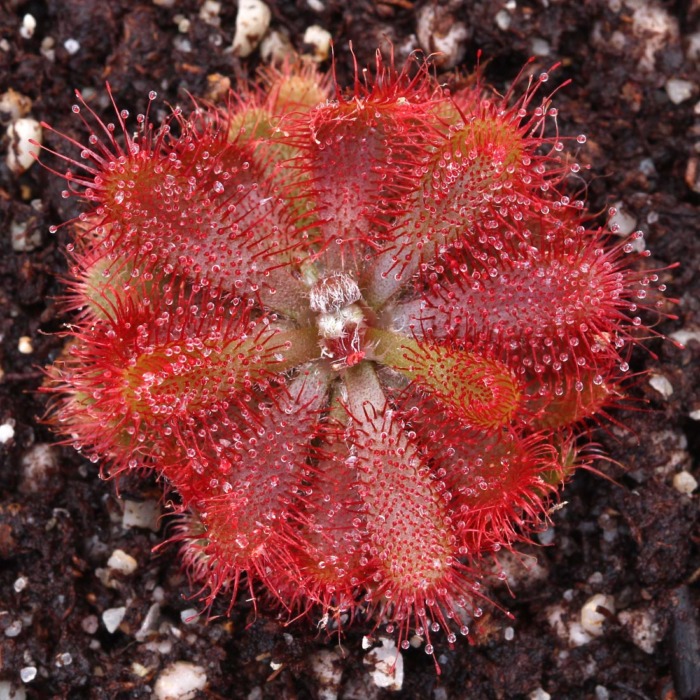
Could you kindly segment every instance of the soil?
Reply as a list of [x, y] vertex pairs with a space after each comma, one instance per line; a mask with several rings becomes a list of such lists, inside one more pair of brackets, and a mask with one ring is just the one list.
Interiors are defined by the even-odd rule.
[[[19, 176], [6, 166], [7, 136], [0, 144], [0, 463], [0, 698], [148, 698], [165, 669], [182, 660], [202, 668], [207, 684], [190, 698], [303, 699], [423, 698], [432, 700], [510, 698], [691, 700], [700, 697], [700, 646], [697, 614], [700, 573], [699, 495], [681, 492], [678, 471], [698, 475], [700, 393], [700, 3], [695, 0], [440, 0], [269, 0], [272, 29], [285, 34], [299, 53], [314, 51], [303, 37], [308, 26], [318, 24], [334, 37], [338, 82], [347, 84], [353, 75], [350, 43], [360, 65], [372, 64], [376, 47], [392, 41], [399, 61], [412, 49], [445, 50], [444, 34], [464, 23], [460, 39], [435, 61], [439, 79], [451, 82], [473, 70], [479, 53], [487, 81], [503, 91], [531, 55], [535, 74], [560, 63], [550, 82], [572, 81], [556, 95], [561, 133], [589, 136], [580, 156], [590, 167], [585, 176], [591, 212], [604, 213], [615, 203], [625, 232], [641, 227], [653, 253], [648, 266], [662, 269], [670, 297], [679, 299], [643, 350], [634, 352], [629, 402], [594, 429], [591, 437], [608, 457], [595, 463], [599, 472], [581, 471], [567, 486], [552, 528], [539, 537], [547, 546], [530, 548], [527, 567], [515, 566], [510, 588], [494, 588], [491, 595], [513, 613], [513, 620], [496, 611], [486, 615], [473, 644], [436, 647], [441, 674], [420, 647], [405, 651], [402, 690], [383, 690], [374, 682], [361, 624], [349, 630], [340, 645], [305, 619], [289, 625], [262, 604], [257, 612], [243, 595], [228, 615], [223, 601], [214, 619], [190, 618], [197, 603], [171, 548], [151, 549], [164, 539], [164, 527], [124, 527], [123, 508], [157, 502], [157, 488], [150, 480], [126, 479], [119, 486], [99, 480], [99, 469], [68, 447], [59, 447], [41, 418], [47, 410], [46, 397], [37, 393], [44, 367], [60, 352], [64, 339], [56, 334], [67, 320], [56, 310], [69, 227], [50, 235], [48, 228], [77, 215], [76, 202], [61, 198], [62, 182], [36, 164]], [[150, 90], [157, 90], [160, 104], [188, 104], [188, 94], [213, 97], [224, 79], [251, 79], [262, 60], [258, 50], [244, 60], [231, 53], [237, 8], [234, 2], [204, 3], [199, 0], [4, 0], [0, 6], [0, 94], [11, 88], [31, 100], [30, 116], [82, 139], [72, 108], [75, 87], [84, 91], [99, 114], [109, 114], [104, 84], [108, 79], [119, 105], [134, 114], [145, 109]], [[594, 594], [604, 594], [600, 635], [583, 644], [577, 623], [582, 607]], [[117, 572], [106, 563], [117, 549], [134, 558], [135, 569]], [[113, 632], [104, 623], [124, 607], [124, 617]], [[58, 141], [45, 131], [45, 146]], [[2, 112], [3, 133], [10, 116]], [[431, 12], [434, 26], [423, 26]]]

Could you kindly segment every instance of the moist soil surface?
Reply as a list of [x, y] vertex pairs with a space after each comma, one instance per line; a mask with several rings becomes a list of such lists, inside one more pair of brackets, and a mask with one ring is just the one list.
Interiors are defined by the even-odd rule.
[[[228, 612], [226, 600], [214, 606], [211, 619], [192, 617], [198, 604], [170, 546], [152, 551], [167, 535], [167, 525], [125, 527], [124, 507], [143, 512], [158, 502], [159, 486], [147, 478], [126, 478], [117, 486], [99, 479], [99, 469], [67, 446], [59, 446], [43, 421], [47, 397], [38, 393], [44, 367], [56, 358], [66, 340], [57, 334], [67, 321], [57, 304], [71, 227], [48, 229], [77, 215], [77, 201], [62, 198], [63, 182], [36, 164], [19, 175], [6, 167], [7, 135], [0, 143], [0, 514], [0, 698], [148, 698], [173, 663], [189, 662], [206, 674], [206, 688], [186, 697], [231, 699], [502, 698], [690, 699], [700, 697], [697, 614], [700, 571], [698, 495], [682, 492], [686, 472], [698, 474], [700, 379], [700, 4], [695, 0], [514, 0], [415, 2], [408, 0], [269, 0], [272, 30], [286, 37], [298, 53], [324, 52], [304, 34], [311, 24], [327, 29], [335, 42], [338, 83], [352, 84], [353, 51], [360, 66], [373, 64], [375, 48], [393, 43], [397, 64], [413, 49], [444, 52], [434, 60], [438, 79], [458, 83], [475, 68], [478, 52], [487, 83], [504, 92], [530, 56], [535, 76], [559, 63], [548, 84], [571, 82], [555, 95], [560, 133], [589, 137], [580, 155], [591, 213], [604, 224], [609, 206], [617, 206], [621, 234], [642, 228], [653, 255], [644, 263], [658, 269], [676, 303], [654, 329], [654, 338], [632, 354], [628, 402], [592, 429], [589, 437], [607, 457], [575, 475], [562, 494], [565, 505], [552, 514], [553, 524], [512, 568], [511, 589], [494, 587], [489, 595], [514, 615], [489, 610], [469, 643], [435, 643], [441, 674], [420, 647], [403, 652], [404, 675], [400, 691], [379, 688], [359, 620], [340, 640], [318, 629], [318, 619], [290, 623], [260, 601], [257, 612], [244, 594]], [[0, 93], [11, 89], [28, 99], [29, 115], [79, 139], [86, 138], [71, 108], [78, 87], [100, 115], [111, 118], [104, 83], [108, 80], [119, 106], [134, 114], [144, 111], [150, 90], [158, 91], [156, 121], [167, 113], [166, 103], [188, 106], [191, 95], [218, 100], [227, 84], [254, 78], [264, 60], [259, 49], [243, 60], [231, 52], [237, 9], [232, 1], [167, 0], [3, 0], [0, 6]], [[604, 594], [600, 634], [586, 641], [577, 627], [582, 607], [596, 594]], [[125, 552], [137, 565], [131, 573], [106, 566], [116, 549]], [[54, 148], [60, 140], [45, 131], [43, 144]], [[3, 105], [2, 134], [13, 117]]]

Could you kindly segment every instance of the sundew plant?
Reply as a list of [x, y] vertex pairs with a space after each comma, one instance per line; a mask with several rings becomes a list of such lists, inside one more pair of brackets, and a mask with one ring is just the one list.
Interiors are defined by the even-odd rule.
[[400, 648], [416, 633], [425, 639], [428, 654], [440, 632], [451, 645], [483, 613], [485, 577], [498, 576], [498, 550], [514, 548], [542, 526], [564, 480], [587, 460], [578, 435], [590, 419], [598, 420], [623, 397], [629, 352], [645, 331], [637, 309], [658, 306], [664, 286], [639, 262], [639, 232], [624, 240], [588, 223], [576, 154], [586, 137], [561, 138], [546, 75], [519, 78], [503, 97], [479, 81], [450, 93], [417, 58], [399, 71], [378, 56], [373, 70], [358, 71], [348, 90], [308, 66], [265, 71], [258, 86], [241, 87], [224, 108], [196, 102], [189, 116], [176, 108], [161, 126], [116, 108], [116, 123], [104, 123], [80, 96], [73, 109], [88, 131], [84, 144], [62, 136], [64, 196], [79, 198], [82, 213], [75, 221], [63, 309], [72, 316], [65, 351], [48, 372], [56, 430], [111, 476], [130, 470], [155, 471], [171, 504], [174, 539], [190, 577], [207, 603], [245, 588], [249, 598], [337, 629], [352, 622], [395, 635]]

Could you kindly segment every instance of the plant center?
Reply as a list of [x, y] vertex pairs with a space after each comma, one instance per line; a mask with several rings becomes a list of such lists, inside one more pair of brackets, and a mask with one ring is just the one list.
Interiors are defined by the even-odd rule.
[[310, 307], [317, 315], [317, 326], [322, 352], [322, 356], [330, 360], [334, 369], [339, 369], [352, 366], [362, 361], [365, 355], [363, 347], [365, 325], [365, 316], [362, 306], [362, 295], [356, 281], [346, 273], [338, 272], [321, 279], [310, 289]]

